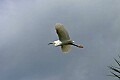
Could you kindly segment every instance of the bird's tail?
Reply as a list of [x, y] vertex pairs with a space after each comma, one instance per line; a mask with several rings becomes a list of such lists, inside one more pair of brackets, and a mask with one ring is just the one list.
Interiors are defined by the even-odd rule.
[[62, 45], [61, 48], [62, 52], [67, 53], [71, 50], [71, 45]]

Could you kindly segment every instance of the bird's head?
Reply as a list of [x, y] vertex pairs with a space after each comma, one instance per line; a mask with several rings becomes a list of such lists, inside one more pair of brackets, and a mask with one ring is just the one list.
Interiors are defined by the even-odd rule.
[[55, 46], [59, 46], [63, 43], [59, 40], [55, 41], [54, 41], [48, 44], [48, 45], [53, 44]]

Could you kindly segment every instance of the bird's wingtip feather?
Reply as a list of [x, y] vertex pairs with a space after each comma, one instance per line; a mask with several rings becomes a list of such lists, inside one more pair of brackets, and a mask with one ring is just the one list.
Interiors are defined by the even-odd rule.
[[59, 29], [64, 25], [60, 23], [56, 23], [55, 26], [56, 29]]

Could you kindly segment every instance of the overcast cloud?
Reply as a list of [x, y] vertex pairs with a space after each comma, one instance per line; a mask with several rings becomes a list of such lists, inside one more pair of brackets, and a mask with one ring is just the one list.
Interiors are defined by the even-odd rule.
[[[107, 66], [114, 64], [113, 58], [116, 58], [119, 53], [120, 55], [120, 0], [63, 0], [9, 0], [0, 0], [0, 80], [113, 80], [113, 78], [106, 76], [110, 74]], [[84, 49], [79, 49], [74, 46], [69, 54], [63, 54], [60, 49], [53, 46], [52, 45], [48, 46], [47, 44], [52, 41], [58, 39], [54, 29], [54, 25], [59, 22], [63, 24], [69, 32], [70, 36], [76, 43], [80, 43], [84, 45]]]

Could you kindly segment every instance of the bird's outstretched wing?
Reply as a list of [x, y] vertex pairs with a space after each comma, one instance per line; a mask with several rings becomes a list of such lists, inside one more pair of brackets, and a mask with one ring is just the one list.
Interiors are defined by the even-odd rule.
[[70, 39], [69, 35], [67, 31], [61, 23], [56, 23], [55, 28], [58, 35], [60, 41], [70, 40]]
[[67, 53], [71, 50], [71, 45], [62, 45], [61, 48], [62, 52]]

